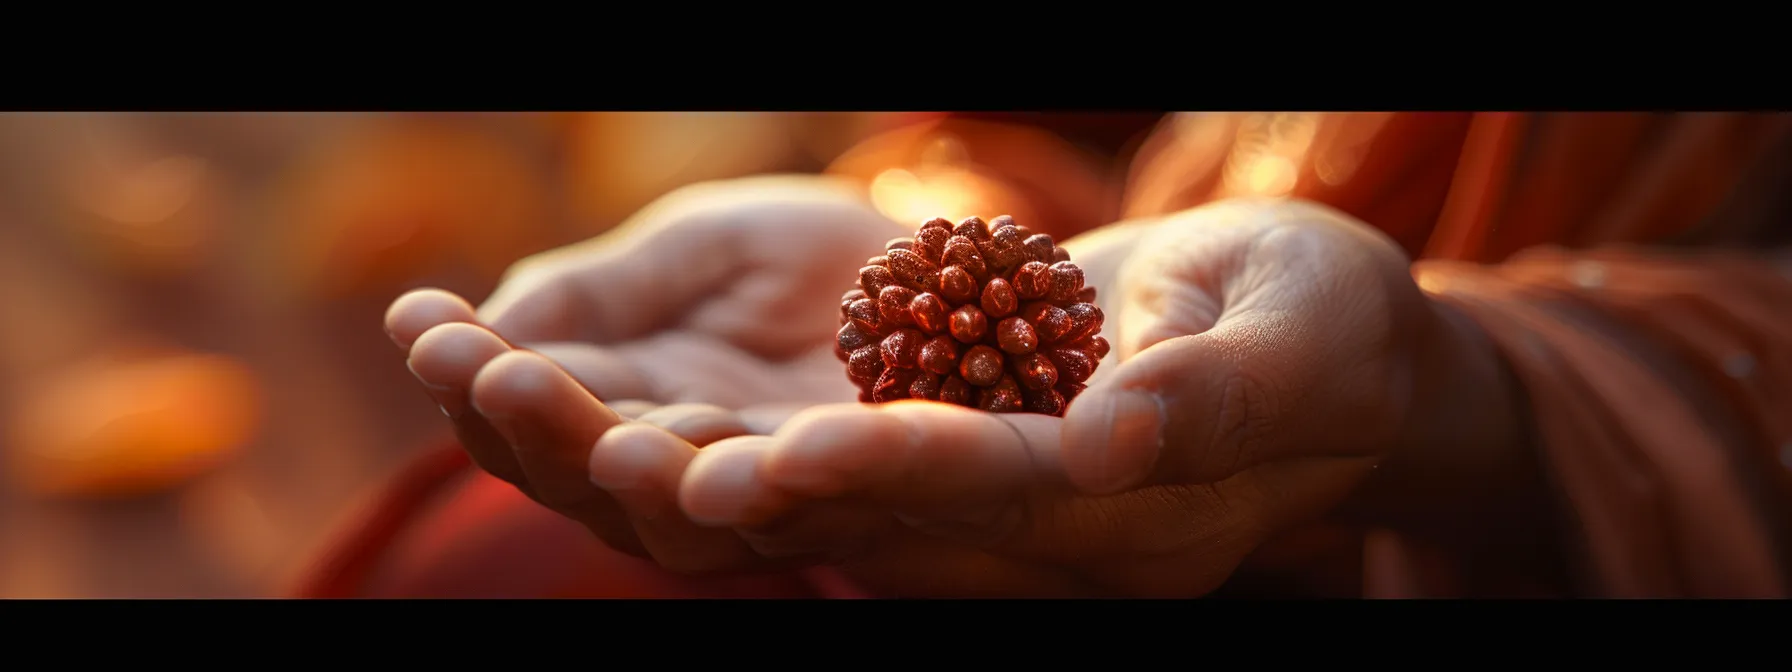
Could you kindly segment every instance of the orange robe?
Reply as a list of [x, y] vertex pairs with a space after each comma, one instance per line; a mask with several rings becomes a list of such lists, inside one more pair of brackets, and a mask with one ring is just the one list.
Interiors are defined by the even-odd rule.
[[[1121, 211], [1128, 216], [1160, 215], [1233, 195], [1284, 195], [1324, 202], [1382, 229], [1416, 257], [1414, 276], [1427, 292], [1460, 308], [1486, 330], [1523, 386], [1547, 509], [1519, 524], [1545, 530], [1553, 541], [1545, 567], [1517, 560], [1488, 562], [1470, 549], [1399, 526], [1356, 525], [1284, 540], [1288, 553], [1268, 547], [1257, 562], [1288, 589], [1373, 596], [1785, 596], [1792, 570], [1786, 554], [1792, 498], [1792, 255], [1792, 114], [1394, 113], [1175, 115], [1163, 121], [1134, 158]], [[667, 576], [648, 563], [607, 550], [584, 531], [475, 470], [454, 446], [426, 455], [319, 564], [296, 594], [307, 597], [494, 596], [518, 597], [855, 596], [851, 586], [823, 569], [791, 575], [697, 581]]]

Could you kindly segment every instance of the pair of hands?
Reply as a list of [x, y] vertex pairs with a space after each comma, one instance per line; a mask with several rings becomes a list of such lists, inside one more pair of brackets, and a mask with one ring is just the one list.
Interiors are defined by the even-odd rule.
[[542, 504], [581, 522], [611, 546], [681, 572], [752, 571], [831, 561], [873, 591], [902, 596], [1197, 596], [1215, 589], [1266, 539], [1325, 513], [1345, 500], [1379, 462], [1431, 433], [1425, 419], [1441, 390], [1418, 373], [1449, 329], [1411, 280], [1401, 251], [1367, 227], [1318, 206], [1282, 201], [1221, 203], [1155, 220], [1115, 225], [1063, 244], [1098, 291], [1114, 349], [1064, 417], [989, 413], [927, 401], [862, 406], [832, 351], [839, 296], [886, 240], [914, 232], [872, 211], [848, 186], [810, 178], [757, 178], [691, 187], [663, 199], [609, 235], [521, 262], [491, 300], [477, 310], [456, 296], [428, 289], [396, 300], [386, 327], [479, 466]]

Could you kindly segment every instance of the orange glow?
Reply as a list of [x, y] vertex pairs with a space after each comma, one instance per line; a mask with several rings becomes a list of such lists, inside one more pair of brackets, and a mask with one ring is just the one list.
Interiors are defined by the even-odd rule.
[[520, 151], [476, 129], [446, 124], [374, 125], [317, 154], [288, 177], [274, 211], [290, 221], [277, 251], [299, 289], [330, 296], [365, 291], [389, 291], [456, 261], [465, 262], [493, 277], [519, 258], [548, 244], [550, 220], [544, 179]]
[[254, 434], [261, 414], [259, 384], [247, 367], [228, 357], [192, 354], [155, 357], [70, 370], [30, 396], [11, 424], [11, 475], [23, 489], [45, 495], [72, 496], [118, 496], [160, 491], [188, 481], [225, 461]]
[[1314, 171], [1318, 178], [1327, 185], [1339, 186], [1348, 181], [1366, 158], [1375, 138], [1393, 117], [1393, 113], [1359, 113], [1355, 114], [1337, 114], [1329, 120], [1336, 126], [1329, 145], [1314, 156]]
[[199, 260], [215, 236], [216, 213], [209, 209], [213, 175], [206, 160], [188, 156], [171, 156], [143, 165], [129, 167], [98, 161], [73, 174], [66, 187], [81, 220], [75, 232], [86, 249], [128, 268], [141, 271], [177, 271], [187, 269]]
[[1229, 194], [1240, 196], [1283, 196], [1293, 191], [1299, 182], [1301, 168], [1306, 162], [1319, 128], [1319, 115], [1308, 113], [1291, 114], [1255, 114], [1246, 116], [1239, 124], [1233, 152], [1226, 167], [1225, 184]]
[[603, 226], [622, 219], [668, 191], [700, 181], [741, 176], [780, 168], [798, 148], [788, 114], [723, 112], [682, 112], [678, 113], [591, 113], [579, 115], [568, 143], [569, 204], [575, 219], [583, 225]]
[[1256, 157], [1238, 172], [1243, 176], [1241, 190], [1252, 195], [1265, 196], [1278, 196], [1285, 195], [1293, 189], [1298, 180], [1297, 166], [1286, 157], [1275, 155]]
[[967, 171], [951, 170], [912, 171], [896, 167], [879, 173], [870, 183], [868, 192], [875, 208], [896, 221], [918, 223], [936, 217], [958, 220], [972, 216], [988, 218], [1003, 214], [1013, 215], [1019, 221], [1034, 221], [1033, 214], [1023, 200], [997, 183]]
[[1033, 230], [1065, 239], [1098, 222], [1110, 221], [1117, 201], [1109, 201], [1108, 183], [1085, 153], [1050, 133], [1024, 127], [969, 121], [926, 122], [899, 128], [866, 139], [836, 159], [825, 172], [859, 181], [871, 191], [875, 207], [899, 221], [923, 221], [935, 217], [1012, 215]]

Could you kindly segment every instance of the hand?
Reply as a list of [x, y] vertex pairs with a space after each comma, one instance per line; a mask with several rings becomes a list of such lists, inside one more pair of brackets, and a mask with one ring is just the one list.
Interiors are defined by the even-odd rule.
[[[858, 268], [904, 229], [875, 212], [844, 184], [818, 178], [751, 178], [691, 187], [665, 197], [608, 235], [517, 263], [492, 298], [476, 311], [461, 298], [435, 290], [416, 291], [395, 301], [387, 316], [387, 331], [408, 356], [408, 364], [453, 421], [458, 436], [480, 466], [549, 505], [601, 527], [613, 504], [590, 501], [582, 452], [573, 465], [569, 484], [538, 446], [571, 439], [588, 449], [605, 427], [621, 417], [596, 399], [610, 400], [631, 416], [663, 403], [683, 406], [649, 418], [684, 428], [687, 409], [709, 418], [720, 407], [736, 408], [749, 403], [803, 405], [856, 397], [832, 352], [839, 297], [851, 285]], [[505, 353], [514, 353], [524, 365], [496, 366]]]
[[[1491, 368], [1491, 355], [1413, 284], [1402, 253], [1378, 233], [1331, 210], [1296, 202], [1230, 202], [1096, 237], [1108, 248], [1128, 251], [1117, 268], [1092, 259], [1090, 277], [1112, 274], [1114, 284], [1102, 287], [1116, 348], [1099, 379], [1071, 405], [1064, 420], [1034, 415], [996, 415], [927, 402], [810, 408], [769, 435], [717, 441], [701, 451], [646, 428], [600, 440], [590, 462], [596, 482], [634, 499], [640, 511], [678, 511], [712, 528], [687, 539], [735, 539], [770, 557], [805, 551], [825, 551], [872, 588], [900, 595], [1081, 595], [1198, 596], [1214, 590], [1264, 541], [1334, 510], [1386, 459], [1462, 442], [1474, 433], [1512, 422], [1438, 424], [1463, 407], [1503, 409], [1496, 390], [1470, 403], [1455, 392], [1470, 374]], [[701, 547], [664, 542], [653, 556], [678, 566], [706, 565], [676, 558]], [[1066, 245], [1082, 261], [1084, 240]]]

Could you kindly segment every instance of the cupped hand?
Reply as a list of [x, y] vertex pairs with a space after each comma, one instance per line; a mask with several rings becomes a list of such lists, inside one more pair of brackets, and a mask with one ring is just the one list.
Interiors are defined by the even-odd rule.
[[[854, 399], [856, 393], [832, 353], [840, 295], [850, 287], [858, 269], [904, 229], [870, 208], [849, 185], [821, 178], [766, 177], [699, 185], [668, 195], [607, 235], [519, 262], [491, 298], [476, 310], [462, 298], [437, 290], [415, 291], [396, 300], [387, 314], [387, 331], [409, 358], [406, 362], [453, 422], [457, 435], [481, 467], [550, 506], [599, 528], [616, 531], [614, 503], [582, 494], [590, 489], [582, 454], [566, 471], [539, 447], [573, 440], [588, 447], [625, 413], [632, 417], [662, 404], [679, 407], [651, 418], [685, 428], [685, 411], [699, 408], [698, 417], [746, 405], [802, 405]], [[628, 536], [599, 532], [622, 547], [640, 546]], [[616, 402], [615, 411], [596, 400]]]
[[1101, 285], [1116, 350], [1062, 419], [1028, 414], [992, 414], [932, 402], [908, 401], [879, 406], [827, 405], [805, 410], [766, 436], [738, 435], [699, 447], [664, 430], [626, 425], [601, 436], [587, 459], [598, 491], [612, 493], [640, 516], [677, 521], [689, 534], [662, 538], [645, 550], [670, 568], [753, 568], [781, 558], [828, 557], [872, 589], [894, 595], [1053, 595], [1198, 596], [1217, 588], [1266, 539], [1323, 515], [1346, 499], [1384, 458], [1438, 435], [1427, 418], [1442, 399], [1447, 372], [1418, 375], [1421, 368], [1448, 365], [1432, 353], [1460, 350], [1436, 342], [1458, 337], [1410, 279], [1403, 253], [1373, 230], [1334, 211], [1298, 202], [1248, 201], [1213, 205], [1065, 245]]

